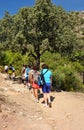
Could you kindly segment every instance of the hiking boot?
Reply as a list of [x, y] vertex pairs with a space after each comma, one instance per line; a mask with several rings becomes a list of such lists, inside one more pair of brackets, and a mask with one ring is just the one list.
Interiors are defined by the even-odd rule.
[[52, 102], [48, 103], [50, 109], [52, 107], [51, 103]]

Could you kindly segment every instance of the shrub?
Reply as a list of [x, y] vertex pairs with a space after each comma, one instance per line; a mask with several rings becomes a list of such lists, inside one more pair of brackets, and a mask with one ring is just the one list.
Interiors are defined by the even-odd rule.
[[52, 70], [53, 74], [53, 89], [57, 89], [61, 90], [59, 89], [66, 91], [76, 91], [81, 88], [80, 80], [78, 78], [76, 74], [75, 76], [75, 73], [78, 65], [78, 69], [80, 68], [81, 70], [80, 64], [75, 64], [75, 67], [73, 63], [69, 61], [70, 60], [65, 57], [63, 59], [63, 57], [61, 58], [60, 54], [56, 53], [58, 54], [53, 54], [47, 51], [42, 57], [41, 60], [45, 62], [47, 64], [48, 64], [50, 69]]

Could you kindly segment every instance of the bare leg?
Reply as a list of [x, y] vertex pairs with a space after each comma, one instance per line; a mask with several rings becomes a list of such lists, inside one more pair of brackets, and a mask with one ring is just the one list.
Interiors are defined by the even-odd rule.
[[35, 96], [37, 100], [38, 98], [38, 89], [34, 89], [35, 93]]
[[48, 104], [50, 108], [51, 106], [51, 104], [50, 93], [47, 93]]
[[47, 93], [44, 93], [44, 96], [45, 106], [47, 106]]

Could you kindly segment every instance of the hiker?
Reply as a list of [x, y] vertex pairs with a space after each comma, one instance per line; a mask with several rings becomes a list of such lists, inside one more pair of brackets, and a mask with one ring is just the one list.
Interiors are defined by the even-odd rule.
[[33, 69], [34, 70], [33, 73], [32, 81], [32, 85], [34, 97], [36, 102], [39, 102], [38, 93], [39, 85], [38, 84], [38, 80], [39, 72], [37, 71], [37, 67], [35, 65]]
[[25, 70], [24, 68], [22, 75], [22, 82], [24, 85], [26, 80], [25, 75]]
[[11, 76], [12, 80], [15, 80], [16, 74], [15, 73], [15, 69], [13, 67], [13, 71]]
[[4, 67], [5, 74], [6, 73], [8, 73], [8, 67], [7, 63]]
[[24, 63], [21, 71], [22, 83], [24, 83], [26, 79], [25, 78], [25, 66]]
[[30, 69], [30, 67], [31, 66], [27, 65], [25, 67], [25, 74], [26, 84], [27, 88], [29, 84], [28, 85], [29, 80], [28, 82], [28, 77]]
[[45, 105], [44, 103], [45, 108], [46, 107], [51, 107], [51, 103], [50, 94], [52, 83], [52, 72], [49, 70], [47, 65], [45, 64], [43, 64], [42, 67], [41, 74], [43, 82], [42, 90], [43, 92]]
[[31, 90], [32, 88], [33, 79], [33, 75], [34, 69], [33, 71], [33, 66], [31, 66], [30, 69], [28, 77], [28, 85], [30, 88]]
[[9, 79], [13, 78], [12, 77], [12, 75], [14, 68], [11, 63], [9, 67], [8, 66], [8, 71]]

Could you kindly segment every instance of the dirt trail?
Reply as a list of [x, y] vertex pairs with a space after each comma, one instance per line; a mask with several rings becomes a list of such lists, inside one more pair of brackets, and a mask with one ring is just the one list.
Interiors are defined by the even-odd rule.
[[43, 98], [41, 97], [42, 93], [40, 93], [40, 98], [41, 96], [39, 103], [36, 103], [32, 97], [31, 92], [22, 84], [15, 83], [14, 81], [5, 80], [5, 75], [0, 73], [0, 130], [84, 130], [84, 123], [83, 125], [84, 119], [84, 95], [80, 93], [62, 92], [52, 92], [51, 95], [53, 100], [52, 101], [52, 108], [45, 108], [41, 102], [42, 102]]

